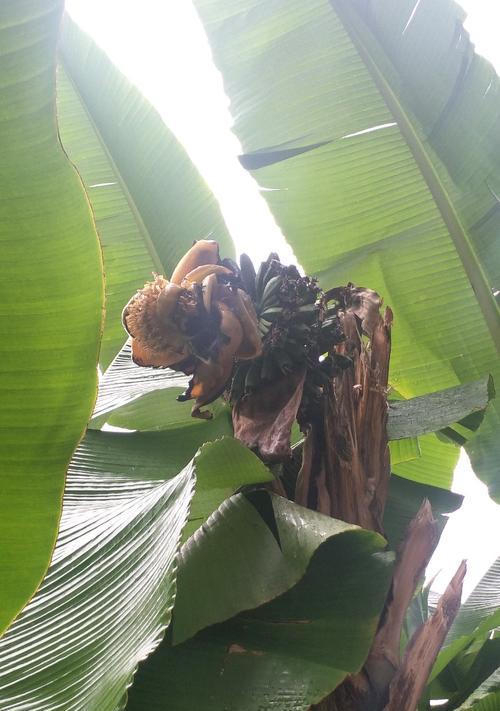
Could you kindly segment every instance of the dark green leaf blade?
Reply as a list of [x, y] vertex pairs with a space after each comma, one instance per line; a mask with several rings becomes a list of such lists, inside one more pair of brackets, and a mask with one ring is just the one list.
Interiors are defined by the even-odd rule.
[[384, 531], [392, 550], [396, 550], [403, 538], [409, 524], [416, 514], [424, 500], [428, 499], [431, 505], [434, 518], [439, 521], [442, 530], [447, 522], [444, 515], [457, 510], [461, 505], [463, 500], [462, 496], [441, 488], [422, 484], [391, 474], [388, 497], [384, 514]]
[[255, 454], [237, 440], [231, 437], [225, 436], [213, 442], [207, 442], [201, 446], [195, 458], [195, 466], [197, 479], [196, 490], [191, 507], [189, 521], [185, 528], [183, 536], [185, 541], [223, 502], [227, 498], [242, 486], [262, 484], [271, 482], [274, 478], [270, 471]]
[[[201, 535], [194, 537], [182, 549], [179, 563], [178, 592], [172, 635], [173, 643], [178, 644], [209, 625], [229, 619], [242, 610], [253, 609], [281, 594], [295, 585], [302, 578], [314, 553], [320, 544], [333, 536], [362, 531], [358, 527], [335, 520], [299, 506], [281, 497], [272, 496], [270, 500], [267, 492], [256, 492], [248, 499], [241, 495], [224, 502], [220, 508], [208, 521]], [[382, 548], [382, 538], [374, 534], [373, 540]], [[226, 584], [228, 576], [232, 581], [231, 587]], [[259, 511], [268, 512], [264, 519]]]
[[460, 609], [436, 661], [431, 677], [432, 680], [444, 669], [455, 656], [474, 642], [481, 642], [486, 640], [492, 630], [500, 626], [500, 558], [497, 558]]
[[462, 711], [468, 711], [473, 708], [476, 711], [497, 711], [500, 707], [500, 669], [497, 669], [492, 675], [481, 684], [459, 708]]
[[449, 698], [445, 711], [450, 711], [457, 708], [467, 708], [473, 701], [478, 703], [478, 701], [496, 690], [500, 692], [500, 678], [496, 678], [496, 684], [493, 683], [494, 679], [490, 678], [500, 667], [500, 637], [488, 639], [477, 650], [473, 645], [455, 658], [438, 678], [437, 682], [450, 680], [453, 684], [453, 691], [448, 694]]
[[[211, 553], [207, 551], [207, 568], [197, 567], [196, 588], [186, 589], [186, 579], [180, 584], [176, 605], [174, 637], [180, 624], [182, 597], [195, 595], [198, 601], [203, 594], [223, 616], [237, 608], [227, 604], [233, 589], [236, 606], [275, 598], [252, 611], [244, 612], [222, 624], [207, 628], [192, 639], [172, 648], [166, 640], [148, 662], [141, 667], [134, 686], [129, 693], [128, 711], [170, 709], [173, 711], [192, 709], [254, 711], [256, 708], [296, 711], [307, 708], [331, 691], [351, 671], [359, 670], [375, 630], [392, 569], [390, 556], [383, 553], [384, 540], [376, 534], [333, 520], [297, 506], [280, 497], [270, 497], [281, 548], [273, 532], [259, 515], [257, 508], [241, 495], [234, 497], [209, 519], [202, 535], [199, 534], [186, 545], [181, 568], [193, 550], [196, 559], [203, 537], [210, 538], [212, 533], [220, 544], [228, 541], [219, 552], [220, 564], [215, 560], [216, 546]], [[230, 585], [216, 573], [224, 560]], [[241, 588], [248, 584], [253, 590], [240, 600]], [[261, 508], [263, 503], [259, 498], [269, 496], [263, 492], [253, 502]], [[187, 675], [196, 678], [196, 684], [187, 683]], [[183, 631], [186, 634], [188, 620], [183, 618]], [[222, 590], [223, 581], [229, 589], [228, 594]]]

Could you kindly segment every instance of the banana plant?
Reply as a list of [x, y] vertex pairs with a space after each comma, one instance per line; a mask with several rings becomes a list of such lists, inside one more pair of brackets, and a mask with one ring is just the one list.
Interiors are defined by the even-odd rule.
[[[496, 79], [460, 33], [457, 43], [448, 46], [444, 30], [419, 42], [430, 18], [456, 30], [457, 9], [444, 3], [412, 9], [397, 3], [267, 3], [225, 0], [198, 3], [225, 79], [245, 151], [242, 163], [276, 191], [265, 194], [304, 267], [320, 277], [319, 285], [272, 258], [249, 280], [252, 267], [243, 258], [239, 269], [216, 202], [180, 145], [157, 114], [93, 43], [66, 17], [59, 38], [57, 119], [64, 152], [56, 132], [54, 71], [62, 2], [28, 0], [3, 7], [2, 40], [21, 62], [2, 55], [6, 110], [0, 129], [5, 155], [5, 233], [10, 247], [7, 298], [16, 349], [5, 348], [7, 490], [1, 595], [7, 625], [34, 593], [51, 559], [43, 584], [0, 640], [0, 707], [14, 711], [175, 709], [351, 709], [341, 695], [368, 670], [380, 682], [380, 659], [375, 653], [404, 578], [401, 552], [419, 521], [434, 544], [460, 498], [448, 490], [459, 445], [469, 446], [478, 470], [495, 493], [493, 387], [496, 308], [488, 291], [497, 274], [490, 239], [496, 217], [488, 190], [499, 167], [488, 150], [473, 156], [470, 140], [476, 120], [489, 126], [485, 112], [463, 121], [460, 90], [469, 82], [489, 80], [488, 117], [494, 115]], [[294, 444], [286, 463], [268, 465], [260, 427], [257, 447], [249, 439], [247, 397], [288, 373], [299, 343], [311, 345], [320, 324], [332, 339], [340, 317], [332, 288], [350, 281], [377, 289], [394, 310], [392, 388], [382, 431], [385, 511], [362, 521], [348, 518], [329, 495], [313, 496], [296, 471], [312, 442], [286, 430]], [[446, 697], [449, 708], [490, 708], [497, 697], [498, 570], [495, 564], [457, 617], [424, 681], [419, 708]], [[134, 309], [144, 296], [177, 305], [179, 291], [214, 314], [215, 352], [174, 334], [181, 361], [172, 358], [172, 327], [162, 342], [163, 353], [145, 348]], [[400, 617], [401, 647], [407, 657], [423, 635], [459, 599], [461, 569], [445, 605], [410, 587]], [[282, 348], [261, 352], [282, 325], [284, 280], [314, 294], [312, 302], [299, 304]], [[445, 53], [449, 54], [432, 92], [442, 105], [423, 100], [413, 64]], [[92, 419], [82, 440], [93, 400], [102, 316], [102, 277], [106, 277], [106, 313], [100, 360], [104, 372]], [[188, 255], [193, 241], [217, 240], [219, 253], [196, 265]], [[335, 377], [347, 379], [352, 371], [339, 341]], [[179, 396], [195, 399], [194, 415], [209, 404], [211, 419], [192, 418]], [[300, 392], [314, 393], [316, 366], [308, 364]], [[340, 296], [360, 294], [378, 312], [379, 300], [369, 288], [353, 293], [348, 287]], [[387, 338], [392, 324], [389, 313], [376, 326]], [[229, 385], [232, 407], [214, 397]], [[447, 133], [448, 121], [458, 133], [463, 154]], [[70, 453], [60, 529], [52, 554]], [[44, 121], [33, 131], [33, 106]], [[388, 479], [387, 438], [394, 470]], [[354, 305], [352, 324], [365, 318]], [[453, 97], [440, 90], [455, 82]], [[152, 370], [139, 365], [174, 366]]]
[[97, 393], [97, 363], [103, 307], [103, 278], [99, 243], [80, 178], [63, 151], [57, 131], [55, 93], [56, 46], [62, 2], [4, 2], [0, 11], [3, 52], [0, 59], [2, 113], [0, 121], [2, 205], [0, 209], [2, 252], [2, 317], [4, 325], [2, 344], [2, 424], [0, 436], [0, 465], [2, 481], [0, 508], [0, 631], [4, 630], [34, 594], [49, 565], [59, 523], [66, 471], [72, 454], [85, 429]]

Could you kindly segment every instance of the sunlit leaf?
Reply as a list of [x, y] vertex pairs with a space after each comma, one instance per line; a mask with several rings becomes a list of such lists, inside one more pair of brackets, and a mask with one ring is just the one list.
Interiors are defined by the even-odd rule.
[[64, 147], [81, 174], [91, 202], [103, 248], [106, 276], [106, 322], [101, 353], [101, 365], [107, 366], [125, 340], [120, 315], [126, 301], [157, 271], [169, 277], [177, 262], [196, 239], [204, 238], [211, 233], [220, 243], [225, 256], [232, 256], [233, 247], [216, 201], [183, 148], [155, 110], [133, 85], [119, 72], [101, 49], [66, 16], [61, 39], [61, 64], [58, 75], [58, 115]]
[[181, 532], [186, 520], [194, 484], [194, 474], [192, 464], [176, 477], [162, 482], [141, 479], [141, 465], [136, 466], [134, 479], [122, 476], [118, 466], [115, 474], [103, 478], [92, 471], [94, 451], [84, 443], [77, 453], [68, 481], [60, 533], [50, 569], [38, 593], [0, 642], [0, 707], [14, 711], [28, 708], [38, 711], [52, 711], [57, 708], [73, 711], [91, 710], [114, 711], [122, 704], [124, 694], [138, 663], [154, 646], [169, 620], [175, 589], [175, 560]]
[[96, 393], [96, 370], [102, 315], [103, 288], [100, 252], [91, 214], [79, 178], [62, 149], [57, 132], [55, 104], [55, 58], [57, 38], [63, 2], [56, 0], [7, 0], [1, 5], [0, 40], [1, 112], [0, 116], [1, 180], [0, 235], [2, 262], [2, 311], [0, 445], [1, 495], [0, 500], [0, 634], [34, 593], [47, 569], [57, 533], [66, 468], [87, 423]]
[[145, 395], [152, 392], [172, 388], [171, 396], [172, 406], [177, 395], [187, 388], [189, 377], [181, 373], [166, 369], [141, 368], [131, 361], [131, 349], [130, 344], [126, 343], [116, 356], [102, 377], [99, 384], [99, 392], [90, 426], [98, 430], [108, 418], [110, 413], [124, 407]]

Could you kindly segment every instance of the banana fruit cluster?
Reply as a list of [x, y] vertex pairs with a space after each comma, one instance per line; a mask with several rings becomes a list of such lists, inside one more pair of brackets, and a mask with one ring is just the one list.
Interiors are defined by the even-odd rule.
[[308, 412], [322, 399], [324, 385], [343, 368], [350, 366], [350, 360], [338, 355], [333, 348], [344, 339], [338, 314], [339, 304], [336, 299], [333, 307], [329, 305], [330, 298], [321, 290], [314, 279], [307, 276], [301, 276], [296, 267], [283, 265], [276, 254], [271, 254], [256, 273], [247, 257], [242, 254], [241, 267], [242, 281], [246, 289], [252, 296], [256, 309], [259, 330], [262, 337], [262, 353], [251, 361], [237, 363], [230, 388], [230, 401], [235, 404], [266, 386], [294, 372], [305, 371], [304, 387], [298, 420], [305, 423], [309, 418]]
[[[253, 395], [293, 374], [300, 376], [301, 387], [300, 408], [296, 415], [300, 425], [306, 427], [323, 396], [326, 384], [343, 368], [350, 365], [350, 359], [337, 353], [335, 346], [344, 339], [338, 314], [342, 306], [342, 289], [324, 293], [313, 278], [301, 276], [296, 267], [283, 265], [276, 254], [271, 254], [256, 272], [250, 259], [242, 254], [239, 267], [231, 260], [220, 260], [217, 242], [201, 239], [194, 244], [177, 265], [169, 280], [158, 275], [135, 294], [124, 308], [122, 322], [132, 341], [132, 360], [140, 366], [172, 369], [192, 375], [188, 388], [178, 399], [182, 401], [193, 400], [192, 416], [207, 419], [212, 413], [201, 409], [224, 393], [233, 405], [247, 404], [252, 407]], [[233, 418], [239, 416], [233, 408]]]
[[132, 358], [136, 365], [159, 368], [170, 368], [192, 375], [188, 390], [178, 398], [184, 400], [195, 399], [191, 416], [207, 419], [211, 417], [211, 413], [200, 408], [212, 402], [223, 393], [232, 374], [235, 362], [258, 358], [262, 351], [262, 341], [257, 318], [251, 298], [240, 285], [239, 269], [230, 259], [221, 264], [217, 241], [201, 240], [195, 243], [179, 262], [169, 280], [158, 275], [133, 296], [123, 310], [122, 322], [132, 341]]

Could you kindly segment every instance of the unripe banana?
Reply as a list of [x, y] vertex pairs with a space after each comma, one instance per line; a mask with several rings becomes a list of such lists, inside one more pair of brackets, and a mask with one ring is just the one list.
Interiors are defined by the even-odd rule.
[[254, 266], [251, 260], [244, 252], [240, 257], [240, 265], [241, 279], [246, 292], [250, 295], [251, 299], [255, 299], [256, 295], [256, 274]]
[[265, 309], [277, 302], [277, 298], [276, 298], [282, 283], [282, 278], [280, 274], [271, 278], [266, 284], [263, 291], [262, 296], [259, 303], [259, 311], [267, 310]]
[[314, 304], [307, 304], [299, 307], [296, 313], [295, 318], [301, 321], [308, 323], [312, 323], [315, 319], [317, 315], [318, 311], [318, 307]]
[[284, 316], [283, 308], [279, 306], [275, 307], [271, 307], [264, 311], [261, 315], [261, 319], [262, 319], [271, 323]]
[[273, 260], [279, 262], [279, 256], [275, 253], [270, 253], [266, 261], [261, 263], [260, 267], [256, 276], [255, 282], [256, 288], [256, 300], [260, 300], [262, 295], [263, 290], [266, 284], [272, 276], [273, 269], [271, 264]]
[[216, 265], [219, 261], [219, 257], [218, 242], [211, 240], [198, 240], [193, 245], [178, 263], [173, 272], [170, 281], [176, 284], [180, 284], [187, 274], [197, 267], [210, 264]]

